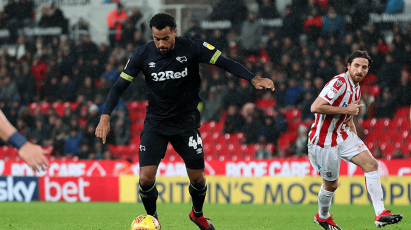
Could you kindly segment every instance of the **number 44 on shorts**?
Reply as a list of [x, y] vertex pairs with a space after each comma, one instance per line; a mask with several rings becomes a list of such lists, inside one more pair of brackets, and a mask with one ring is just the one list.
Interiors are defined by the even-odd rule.
[[188, 146], [190, 147], [194, 147], [192, 148], [197, 149], [197, 146], [200, 145], [202, 146], [203, 144], [202, 145], [202, 140], [200, 136], [197, 133], [197, 137], [196, 139], [192, 136], [190, 136]]

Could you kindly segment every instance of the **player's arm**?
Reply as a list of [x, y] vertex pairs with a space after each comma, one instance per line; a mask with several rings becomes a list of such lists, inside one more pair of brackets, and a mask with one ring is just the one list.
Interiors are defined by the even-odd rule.
[[103, 144], [107, 143], [106, 142], [106, 137], [110, 130], [110, 116], [112, 112], [118, 103], [123, 93], [131, 83], [135, 76], [137, 76], [140, 71], [140, 65], [141, 55], [143, 51], [144, 53], [144, 48], [139, 48], [134, 52], [132, 56], [128, 61], [123, 71], [120, 76], [110, 90], [106, 100], [104, 109], [98, 125], [95, 132], [96, 137], [102, 140]]
[[219, 55], [219, 56], [215, 62], [215, 65], [229, 72], [235, 76], [245, 79], [249, 81], [254, 85], [256, 89], [271, 89], [273, 92], [275, 89], [274, 84], [272, 80], [267, 78], [263, 78], [256, 76], [252, 73], [249, 70], [239, 63], [226, 57], [222, 55]]
[[106, 140], [106, 136], [107, 136], [110, 130], [110, 116], [112, 112], [118, 103], [120, 99], [120, 98], [123, 93], [131, 83], [131, 82], [121, 77], [117, 79], [115, 83], [110, 90], [110, 91], [107, 97], [103, 113], [101, 116], [100, 120], [95, 132], [96, 137], [97, 137], [102, 140], [103, 144], [105, 144]]
[[314, 102], [311, 107], [311, 112], [315, 113], [324, 114], [331, 114], [329, 115], [338, 114], [358, 115], [359, 111], [359, 108], [364, 106], [363, 104], [357, 105], [361, 101], [359, 100], [358, 100], [352, 103], [347, 107], [332, 106], [324, 99], [319, 96]]
[[334, 115], [332, 114], [341, 114], [358, 115], [359, 111], [359, 108], [365, 106], [363, 105], [358, 105], [359, 101], [359, 100], [356, 101], [352, 103], [347, 107], [343, 107], [335, 106], [330, 105], [329, 102], [322, 98], [322, 97], [318, 96], [311, 106], [311, 112], [313, 113], [326, 114]]
[[200, 62], [215, 65], [223, 69], [237, 77], [245, 79], [252, 83], [256, 89], [270, 89], [274, 91], [274, 84], [272, 80], [267, 78], [261, 78], [256, 76], [247, 69], [241, 64], [222, 55], [221, 51], [218, 50], [213, 46], [207, 43], [198, 40], [194, 40], [193, 45], [196, 51], [199, 58]]
[[47, 158], [43, 155], [48, 152], [40, 147], [40, 146], [32, 144], [33, 143], [28, 142], [26, 138], [21, 134], [12, 126], [4, 115], [0, 109], [0, 138], [4, 141], [6, 141], [14, 147], [18, 149], [18, 152], [20, 156], [33, 170], [37, 170], [37, 165], [43, 169], [48, 168], [48, 163]]
[[357, 133], [355, 125], [353, 121], [353, 117], [351, 117], [347, 122], [347, 124], [350, 128], [351, 132], [353, 132], [356, 136], [357, 134]]

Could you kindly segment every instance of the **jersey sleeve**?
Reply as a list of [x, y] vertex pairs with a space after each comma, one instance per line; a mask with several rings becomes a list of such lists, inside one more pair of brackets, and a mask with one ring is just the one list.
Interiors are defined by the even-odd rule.
[[199, 62], [203, 63], [212, 64], [214, 65], [219, 57], [220, 57], [222, 53], [216, 48], [212, 45], [206, 42], [205, 42], [198, 40], [194, 40], [193, 43], [193, 45], [197, 53]]
[[235, 76], [250, 81], [256, 76], [239, 63], [232, 60], [222, 55], [221, 51], [217, 50], [214, 46], [206, 42], [203, 42], [198, 40], [194, 40], [194, 47], [196, 48], [199, 60], [199, 62], [211, 64], [215, 65], [231, 73]]
[[332, 105], [340, 96], [343, 96], [347, 86], [345, 80], [343, 79], [338, 78], [334, 78], [324, 87], [319, 96], [325, 100], [330, 104]]
[[127, 62], [124, 69], [120, 75], [120, 77], [126, 80], [131, 82], [139, 73], [141, 70], [142, 63], [144, 59], [143, 54], [144, 54], [145, 46], [140, 47], [134, 51], [132, 56], [131, 57]]

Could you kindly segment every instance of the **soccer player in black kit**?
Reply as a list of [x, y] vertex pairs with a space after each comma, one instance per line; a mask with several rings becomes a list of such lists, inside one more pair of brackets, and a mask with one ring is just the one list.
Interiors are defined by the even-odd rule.
[[207, 189], [204, 168], [204, 153], [202, 149], [202, 140], [198, 129], [200, 125], [200, 113], [196, 107], [201, 100], [199, 93], [201, 79], [199, 75], [199, 63], [205, 63], [212, 64], [224, 69], [236, 76], [250, 81], [258, 89], [269, 89], [274, 90], [274, 84], [270, 79], [257, 77], [240, 64], [223, 56], [220, 51], [210, 44], [192, 38], [176, 37], [177, 32], [175, 19], [170, 14], [160, 13], [152, 17], [150, 24], [154, 41], [138, 48], [128, 61], [122, 73], [111, 89], [106, 101], [104, 111], [96, 130], [96, 136], [105, 143], [107, 135], [110, 129], [109, 121], [111, 113], [117, 104], [122, 94], [141, 70], [145, 76], [145, 81], [148, 88], [148, 104], [144, 126], [141, 136], [141, 141], [139, 149], [140, 179], [139, 183], [140, 195], [147, 214], [158, 217], [156, 210], [156, 202], [158, 195], [155, 183], [157, 169], [160, 162], [164, 157], [169, 141], [176, 151], [184, 160], [190, 182], [189, 189], [193, 204], [189, 217], [200, 229], [207, 230], [215, 229], [212, 223], [204, 216], [202, 211]]

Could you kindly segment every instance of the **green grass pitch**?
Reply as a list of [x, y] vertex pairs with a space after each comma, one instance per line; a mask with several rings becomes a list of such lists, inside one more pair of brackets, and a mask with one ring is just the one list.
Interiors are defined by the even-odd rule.
[[[0, 205], [0, 229], [130, 229], [131, 222], [137, 216], [145, 213], [144, 209], [142, 204], [104, 203], [63, 203], [33, 202], [29, 203], [3, 202]], [[317, 204], [307, 205], [266, 205], [244, 204], [237, 205], [217, 204], [205, 204], [204, 208], [205, 216], [211, 218], [217, 230], [238, 230], [243, 229], [262, 230], [285, 229], [323, 229], [313, 223], [313, 217], [317, 211]], [[337, 224], [343, 229], [375, 229], [373, 209], [371, 205], [332, 205], [331, 210]], [[163, 230], [173, 229], [180, 230], [191, 230], [198, 229], [189, 219], [190, 204], [158, 204], [158, 212]], [[395, 213], [401, 213], [404, 218], [399, 224], [385, 227], [384, 229], [400, 229], [407, 230], [411, 229], [411, 206], [385, 206]]]

